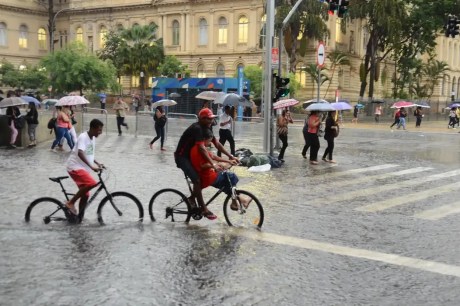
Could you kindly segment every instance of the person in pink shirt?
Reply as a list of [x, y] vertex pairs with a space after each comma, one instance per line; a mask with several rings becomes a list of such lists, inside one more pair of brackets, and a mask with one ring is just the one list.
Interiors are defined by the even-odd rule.
[[306, 152], [310, 147], [310, 163], [314, 165], [318, 164], [317, 158], [319, 149], [320, 149], [320, 144], [318, 136], [318, 129], [321, 122], [318, 111], [312, 111], [310, 115], [306, 121], [303, 131], [305, 142], [304, 147], [302, 151], [302, 156], [306, 159]]

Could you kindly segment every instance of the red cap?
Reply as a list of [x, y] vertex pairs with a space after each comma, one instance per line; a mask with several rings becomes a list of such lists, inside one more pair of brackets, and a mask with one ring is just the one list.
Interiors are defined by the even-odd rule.
[[213, 114], [211, 110], [208, 108], [202, 108], [204, 109], [200, 110], [199, 115], [198, 115], [200, 119], [207, 118], [213, 118], [217, 117], [217, 116]]

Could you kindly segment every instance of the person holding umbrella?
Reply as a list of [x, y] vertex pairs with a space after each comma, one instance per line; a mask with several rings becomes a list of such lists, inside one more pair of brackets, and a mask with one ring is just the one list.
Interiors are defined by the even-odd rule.
[[321, 121], [318, 111], [311, 111], [310, 115], [307, 120], [303, 131], [305, 140], [305, 144], [302, 152], [302, 156], [306, 159], [306, 152], [310, 147], [310, 164], [314, 165], [318, 165], [317, 157], [320, 146], [318, 135], [318, 131]]
[[27, 147], [32, 147], [37, 145], [36, 138], [36, 128], [39, 122], [38, 121], [38, 112], [36, 108], [36, 104], [34, 102], [30, 102], [28, 107], [29, 109], [25, 117], [27, 122], [28, 128], [28, 132], [30, 143]]
[[414, 127], [419, 128], [420, 126], [422, 121], [423, 115], [424, 117], [423, 113], [422, 108], [421, 106], [417, 106], [416, 110], [415, 110], [414, 114], [416, 118], [416, 126]]
[[[324, 138], [327, 142], [328, 145], [323, 155], [322, 160], [326, 162], [335, 163], [335, 162], [332, 157], [333, 153], [334, 145], [334, 139], [336, 136], [336, 132], [338, 128], [338, 123], [334, 120], [333, 115], [335, 115], [335, 112], [328, 112], [328, 114], [326, 120], [325, 133]], [[328, 157], [328, 159], [325, 158]]]
[[153, 118], [155, 123], [154, 125], [157, 136], [150, 142], [150, 149], [153, 149], [153, 144], [159, 139], [161, 139], [161, 151], [166, 151], [163, 146], [164, 145], [165, 131], [165, 127], [167, 120], [163, 106], [157, 106], [155, 113]]
[[292, 118], [291, 118], [289, 110], [285, 109], [286, 110], [283, 110], [281, 115], [277, 119], [277, 132], [278, 136], [282, 142], [282, 147], [279, 153], [278, 158], [281, 162], [284, 162], [284, 155], [285, 151], [288, 146], [288, 124], [293, 122]]
[[[235, 155], [235, 142], [231, 132], [232, 125], [233, 119], [231, 112], [231, 108], [229, 104], [224, 107], [224, 113], [220, 116], [219, 120], [219, 127], [220, 125], [219, 134], [219, 141], [222, 145], [223, 147], [228, 139], [230, 146], [231, 155]], [[221, 157], [221, 153], [219, 150], [217, 153], [217, 157]]]
[[8, 115], [8, 126], [10, 127], [11, 135], [10, 139], [10, 143], [8, 147], [10, 149], [15, 149], [16, 147], [15, 143], [17, 139], [18, 134], [18, 130], [15, 125], [15, 119], [20, 117], [21, 115], [19, 108], [16, 106], [8, 106], [6, 112], [7, 117]]

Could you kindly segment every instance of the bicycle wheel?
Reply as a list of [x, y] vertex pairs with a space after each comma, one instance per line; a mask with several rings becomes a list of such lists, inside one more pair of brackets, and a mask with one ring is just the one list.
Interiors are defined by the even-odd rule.
[[149, 213], [152, 221], [158, 222], [162, 222], [166, 221], [171, 222], [189, 222], [191, 215], [190, 206], [187, 199], [185, 195], [179, 191], [174, 189], [162, 189], [154, 194], [149, 203]]
[[259, 201], [252, 193], [242, 190], [236, 190], [236, 195], [242, 195], [251, 199], [251, 200], [247, 208], [245, 208], [241, 205], [237, 205], [239, 206], [237, 211], [232, 210], [230, 207], [232, 200], [231, 196], [227, 196], [224, 203], [223, 209], [225, 218], [228, 225], [238, 227], [252, 227], [257, 226], [259, 229], [262, 225], [264, 220], [264, 213], [263, 208]]
[[54, 198], [48, 197], [43, 197], [35, 200], [28, 206], [25, 215], [25, 221], [32, 224], [48, 224], [60, 221], [67, 221], [66, 211], [63, 204], [58, 200]]
[[143, 221], [144, 213], [143, 207], [139, 200], [133, 195], [129, 193], [125, 192], [114, 192], [102, 199], [97, 211], [98, 220], [101, 225], [105, 224], [120, 223], [134, 223]]

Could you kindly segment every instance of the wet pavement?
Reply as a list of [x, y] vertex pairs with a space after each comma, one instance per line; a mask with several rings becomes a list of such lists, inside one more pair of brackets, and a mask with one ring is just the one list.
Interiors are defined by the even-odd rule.
[[[66, 174], [63, 165], [68, 153], [55, 154], [48, 150], [50, 143], [43, 143], [34, 149], [0, 150], [1, 197], [0, 214], [0, 294], [3, 305], [265, 305], [458, 305], [460, 278], [459, 242], [460, 192], [456, 186], [459, 176], [460, 149], [459, 134], [433, 124], [425, 130], [392, 131], [387, 127], [369, 124], [345, 125], [337, 139], [334, 157], [338, 164], [321, 163], [317, 166], [310, 165], [300, 155], [303, 142], [300, 124], [290, 127], [284, 167], [264, 173], [251, 173], [241, 166], [234, 170], [240, 178], [239, 186], [255, 194], [264, 206], [265, 221], [261, 231], [251, 228], [235, 229], [227, 227], [219, 200], [210, 207], [219, 217], [217, 221], [192, 221], [190, 225], [152, 222], [146, 217], [142, 225], [122, 224], [99, 225], [96, 218], [96, 205], [89, 207], [84, 224], [79, 225], [55, 224], [26, 224], [23, 220], [26, 207], [33, 199], [43, 196], [61, 197], [57, 185], [46, 178]], [[186, 192], [187, 187], [181, 171], [176, 168], [172, 154], [181, 129], [188, 124], [187, 120], [171, 120], [165, 152], [159, 151], [159, 144], [149, 151], [151, 121], [141, 121], [139, 137], [134, 137], [132, 127], [119, 138], [113, 125], [97, 141], [96, 158], [109, 166], [107, 187], [112, 191], [124, 190], [135, 194], [143, 204], [146, 215], [150, 197], [160, 189], [170, 187]], [[263, 123], [245, 122], [236, 125], [237, 148], [245, 147], [260, 153], [262, 146]], [[73, 183], [66, 180], [65, 186], [73, 190]], [[327, 145], [322, 139], [320, 155]], [[205, 198], [214, 193], [210, 189], [205, 192]]]

